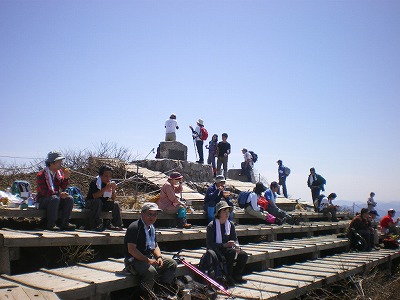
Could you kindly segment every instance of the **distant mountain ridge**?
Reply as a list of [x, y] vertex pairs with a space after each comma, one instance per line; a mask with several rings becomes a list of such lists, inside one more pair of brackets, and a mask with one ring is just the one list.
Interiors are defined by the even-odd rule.
[[[396, 210], [396, 217], [400, 217], [400, 205], [399, 201], [381, 202], [377, 201], [378, 205], [377, 203], [376, 209], [379, 215], [379, 217], [382, 217], [387, 214], [387, 211], [392, 208]], [[353, 202], [355, 207], [355, 212], [359, 212], [362, 208], [367, 207], [367, 203], [358, 201], [358, 202], [346, 200], [338, 200], [334, 201], [334, 203], [340, 206], [345, 206], [351, 208], [353, 208]]]

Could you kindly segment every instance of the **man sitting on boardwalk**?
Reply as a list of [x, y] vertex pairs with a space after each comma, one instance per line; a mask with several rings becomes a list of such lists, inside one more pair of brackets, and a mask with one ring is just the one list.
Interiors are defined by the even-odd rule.
[[[45, 161], [46, 167], [37, 174], [37, 191], [36, 202], [39, 203], [39, 209], [43, 209], [46, 210], [47, 224], [47, 229], [54, 231], [57, 231], [61, 229], [66, 230], [75, 230], [76, 226], [69, 223], [70, 217], [75, 199], [66, 192], [61, 191], [68, 186], [70, 173], [69, 169], [62, 170], [62, 162], [65, 158], [58, 152], [49, 152]], [[60, 220], [59, 224], [59, 228], [56, 223], [59, 215], [60, 215]]]
[[156, 279], [162, 285], [166, 285], [170, 286], [173, 282], [175, 278], [175, 272], [177, 264], [174, 260], [162, 257], [161, 252], [156, 239], [154, 224], [157, 218], [159, 210], [161, 211], [155, 203], [148, 202], [143, 204], [141, 211], [141, 218], [131, 223], [126, 232], [124, 240], [125, 266], [128, 271], [136, 273], [140, 276], [140, 286], [143, 293], [144, 299], [147, 299], [147, 294], [152, 291]]
[[396, 222], [394, 219], [396, 212], [394, 209], [389, 209], [388, 212], [388, 214], [381, 219], [380, 224], [381, 230], [383, 234], [387, 236], [389, 234], [398, 234], [397, 226], [400, 220], [400, 218], [397, 218]]
[[[217, 175], [214, 184], [209, 187], [206, 191], [206, 194], [204, 200], [204, 210], [207, 214], [208, 222], [212, 221], [214, 217], [216, 204], [223, 200], [227, 202], [231, 206], [233, 211], [233, 204], [230, 197], [230, 192], [225, 190], [225, 177], [222, 175]], [[232, 220], [233, 216], [231, 212], [229, 219]]]
[[111, 181], [113, 174], [113, 167], [106, 165], [104, 165], [99, 168], [98, 176], [90, 182], [89, 189], [86, 199], [86, 208], [91, 209], [88, 222], [88, 229], [93, 229], [97, 231], [101, 231], [104, 230], [103, 221], [101, 217], [101, 212], [105, 212], [112, 211], [112, 221], [107, 220], [105, 227], [112, 230], [123, 230], [122, 225], [121, 211], [120, 208], [119, 203], [115, 202], [116, 196], [116, 185], [114, 181]]

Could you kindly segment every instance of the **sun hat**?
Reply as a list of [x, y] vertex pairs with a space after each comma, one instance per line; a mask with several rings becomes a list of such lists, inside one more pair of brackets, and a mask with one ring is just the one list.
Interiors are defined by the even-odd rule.
[[179, 179], [183, 178], [183, 176], [178, 172], [172, 172], [169, 176], [168, 180]]
[[393, 213], [397, 212], [392, 208], [387, 211], [389, 212], [395, 212]]
[[53, 151], [48, 153], [47, 158], [45, 162], [48, 163], [54, 162], [56, 161], [65, 159], [66, 158], [62, 156], [60, 152]]
[[225, 177], [222, 175], [217, 175], [215, 179], [215, 183], [226, 182]]
[[246, 148], [242, 148], [241, 152], [242, 151], [248, 152], [247, 151], [247, 149]]
[[379, 216], [378, 212], [376, 210], [372, 210], [368, 213], [373, 214], [377, 216]]
[[159, 209], [158, 205], [156, 203], [150, 202], [146, 202], [142, 205], [141, 212], [143, 212], [148, 210], [153, 211], [161, 211], [163, 210]]
[[228, 208], [230, 209], [230, 213], [231, 212], [233, 211], [233, 207], [229, 206], [227, 202], [225, 201], [221, 201], [216, 204], [215, 215], [216, 216], [218, 215], [219, 211], [223, 209]]
[[254, 189], [254, 193], [258, 194], [259, 195], [267, 190], [267, 189], [262, 182], [257, 182], [255, 187]]
[[197, 123], [201, 125], [203, 125], [203, 123], [204, 123], [202, 119], [198, 119]]

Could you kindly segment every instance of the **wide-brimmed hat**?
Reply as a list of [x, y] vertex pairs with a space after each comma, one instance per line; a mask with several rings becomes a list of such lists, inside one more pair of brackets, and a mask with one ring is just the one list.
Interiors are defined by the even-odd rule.
[[378, 212], [376, 210], [372, 210], [368, 212], [371, 214], [375, 214], [373, 215], [379, 216]]
[[162, 211], [158, 206], [156, 203], [150, 202], [146, 202], [142, 205], [141, 212], [149, 210], [152, 211]]
[[396, 211], [392, 208], [388, 210], [388, 212], [392, 212], [396, 213]]
[[204, 123], [202, 119], [198, 119], [197, 123], [201, 125], [203, 125], [203, 123]]
[[184, 177], [178, 172], [172, 172], [169, 176], [168, 180], [176, 179], [180, 179]]
[[62, 156], [60, 152], [53, 151], [48, 153], [47, 158], [45, 162], [47, 163], [51, 163], [56, 161], [65, 159], [66, 158]]
[[225, 177], [222, 175], [217, 175], [215, 179], [215, 183], [226, 182]]
[[215, 215], [216, 216], [218, 215], [219, 211], [223, 209], [228, 208], [230, 209], [230, 213], [231, 212], [233, 211], [233, 207], [229, 206], [229, 204], [225, 201], [221, 201], [216, 204]]
[[257, 182], [255, 187], [254, 189], [254, 193], [258, 194], [259, 195], [267, 190], [267, 189], [262, 182]]

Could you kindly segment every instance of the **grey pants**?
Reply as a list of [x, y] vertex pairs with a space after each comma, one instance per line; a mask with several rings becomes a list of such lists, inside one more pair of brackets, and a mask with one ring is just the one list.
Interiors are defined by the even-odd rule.
[[162, 268], [156, 268], [148, 263], [136, 260], [131, 258], [131, 259], [125, 261], [125, 265], [127, 268], [130, 264], [136, 272], [137, 272], [141, 279], [141, 287], [146, 287], [152, 289], [155, 281], [166, 284], [172, 284], [175, 277], [175, 273], [177, 266], [177, 262], [171, 259], [167, 258], [162, 258], [163, 262]]
[[73, 196], [69, 196], [62, 200], [58, 195], [54, 195], [46, 198], [39, 199], [39, 209], [43, 209], [46, 210], [47, 224], [48, 227], [51, 227], [55, 225], [59, 216], [62, 224], [67, 222], [70, 218], [74, 202]]

